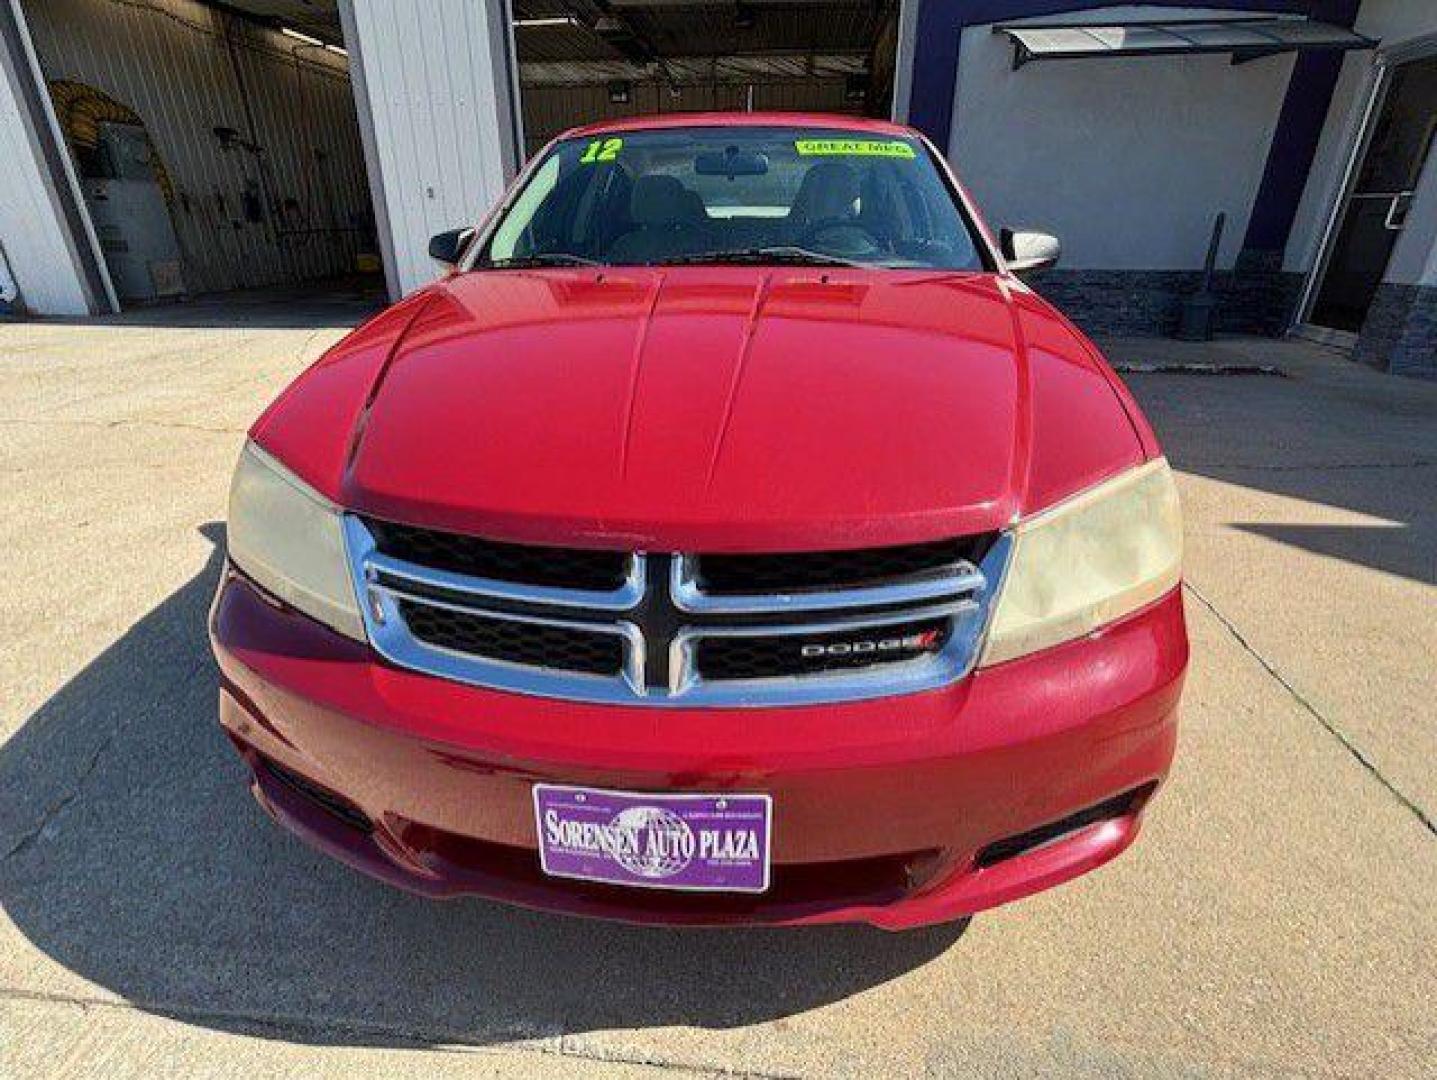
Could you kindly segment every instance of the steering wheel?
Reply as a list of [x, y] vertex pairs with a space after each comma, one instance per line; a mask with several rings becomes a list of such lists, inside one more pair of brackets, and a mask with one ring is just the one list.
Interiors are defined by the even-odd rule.
[[851, 218], [841, 217], [830, 217], [816, 220], [804, 228], [797, 241], [798, 245], [838, 256], [851, 256], [868, 255], [882, 250], [878, 237], [861, 223]]

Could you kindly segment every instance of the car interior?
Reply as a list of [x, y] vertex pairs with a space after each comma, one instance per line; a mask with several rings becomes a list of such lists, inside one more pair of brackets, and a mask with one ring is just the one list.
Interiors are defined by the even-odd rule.
[[[770, 160], [767, 154], [749, 154], [746, 161], [728, 163], [731, 174], [705, 160], [719, 155], [688, 154], [682, 158], [657, 158], [570, 169], [555, 185], [515, 247], [514, 258], [558, 252], [615, 264], [664, 263], [713, 254], [772, 248], [796, 248], [823, 255], [898, 266], [976, 267], [979, 259], [941, 186], [929, 191], [913, 181], [914, 170], [888, 161]], [[934, 207], [935, 196], [949, 205]]]

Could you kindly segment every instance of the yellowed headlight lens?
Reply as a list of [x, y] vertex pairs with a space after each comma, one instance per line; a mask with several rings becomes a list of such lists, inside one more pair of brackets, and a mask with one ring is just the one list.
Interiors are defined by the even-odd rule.
[[245, 444], [231, 486], [227, 539], [229, 558], [256, 583], [299, 610], [352, 638], [364, 640], [365, 633], [346, 556], [341, 514], [339, 510], [253, 443]]
[[1178, 496], [1168, 463], [1159, 458], [1120, 475], [1018, 524], [1014, 536], [1014, 547], [979, 665], [995, 665], [1087, 634], [1155, 600], [1177, 585], [1181, 575], [1182, 529]]

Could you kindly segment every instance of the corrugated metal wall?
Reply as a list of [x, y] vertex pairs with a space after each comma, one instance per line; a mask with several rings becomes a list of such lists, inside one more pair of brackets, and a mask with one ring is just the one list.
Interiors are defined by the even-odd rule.
[[[607, 85], [522, 85], [525, 140], [528, 154], [533, 154], [554, 136], [571, 127], [581, 124], [654, 113], [745, 109], [748, 98], [748, 85], [740, 83], [687, 84], [679, 87], [679, 96], [674, 98], [668, 86], [653, 82], [633, 83], [628, 103], [611, 103]], [[785, 80], [756, 80], [753, 84], [753, 108], [757, 110], [862, 113], [862, 102], [855, 105], [845, 101], [846, 84], [843, 78], [814, 78]]]
[[439, 268], [426, 254], [429, 235], [477, 222], [497, 203], [515, 163], [506, 5], [500, 0], [426, 0], [425, 4], [372, 0], [341, 0], [341, 10], [373, 129], [371, 169], [376, 172], [383, 203], [382, 221], [393, 248], [386, 253], [396, 292], [408, 293], [434, 279]]
[[[71, 79], [95, 87], [139, 113], [177, 188], [171, 212], [179, 240], [187, 288], [193, 292], [216, 291], [325, 277], [351, 270], [358, 249], [373, 250], [370, 198], [346, 60], [188, 0], [25, 0], [25, 10], [47, 80]], [[259, 197], [262, 221], [250, 220], [245, 203], [246, 192]], [[214, 134], [217, 127], [234, 129], [239, 135], [228, 147]]]

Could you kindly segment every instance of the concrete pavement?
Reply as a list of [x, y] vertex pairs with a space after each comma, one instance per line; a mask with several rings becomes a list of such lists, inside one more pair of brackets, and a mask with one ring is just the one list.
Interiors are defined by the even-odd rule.
[[1106, 869], [1053, 892], [976, 919], [970, 929], [895, 936], [864, 930], [686, 932], [636, 929], [536, 915], [472, 901], [435, 905], [388, 890], [313, 854], [269, 825], [247, 797], [240, 768], [214, 726], [215, 681], [202, 626], [219, 561], [226, 482], [246, 424], [287, 379], [342, 334], [358, 304], [292, 310], [189, 307], [94, 324], [0, 324], [0, 607], [8, 618], [0, 671], [0, 1076], [402, 1074], [645, 1076], [722, 1073], [770, 1076], [973, 1075], [1422, 1075], [1437, 1057], [1430, 989], [1437, 977], [1437, 663], [1437, 386], [1393, 381], [1305, 345], [1242, 340], [1197, 347], [1150, 341], [1112, 343], [1119, 363], [1278, 365], [1285, 375], [1131, 374], [1179, 470], [1189, 526], [1189, 612], [1195, 652], [1178, 766], [1135, 849]]

